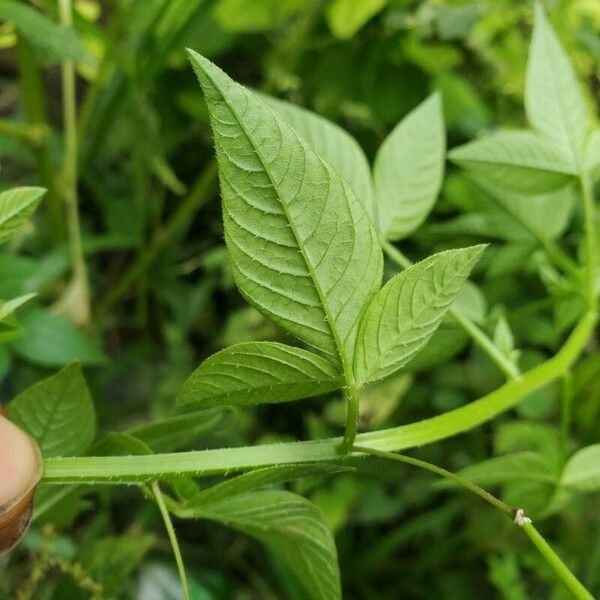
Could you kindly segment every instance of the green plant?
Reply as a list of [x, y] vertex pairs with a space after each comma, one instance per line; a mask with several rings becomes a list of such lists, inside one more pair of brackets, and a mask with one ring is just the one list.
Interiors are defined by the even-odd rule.
[[[549, 296], [570, 296], [569, 334], [553, 356], [529, 369], [523, 367], [508, 320], [500, 314], [492, 334], [485, 331], [473, 308], [482, 292], [466, 279], [484, 254], [484, 244], [445, 250], [414, 263], [395, 245], [411, 237], [432, 212], [444, 179], [445, 131], [440, 95], [434, 93], [396, 126], [377, 151], [372, 172], [360, 146], [337, 126], [309, 112], [238, 85], [210, 61], [192, 50], [190, 57], [206, 98], [215, 140], [226, 243], [236, 285], [249, 302], [282, 329], [304, 342], [309, 349], [273, 341], [244, 341], [208, 357], [183, 384], [177, 402], [192, 412], [97, 437], [93, 403], [80, 367], [75, 363], [20, 393], [9, 405], [10, 417], [37, 440], [46, 461], [34, 520], [90, 484], [136, 484], [158, 505], [174, 549], [184, 592], [188, 596], [183, 558], [170, 516], [220, 523], [262, 541], [293, 572], [312, 598], [340, 598], [341, 584], [334, 538], [321, 511], [305, 497], [272, 486], [313, 475], [335, 475], [368, 455], [407, 463], [432, 471], [471, 490], [516, 520], [575, 598], [592, 598], [522, 513], [475, 486], [504, 484], [498, 463], [477, 465], [457, 476], [427, 462], [391, 453], [443, 440], [472, 429], [511, 409], [552, 382], [564, 380], [563, 437], [567, 439], [573, 416], [568, 378], [596, 328], [599, 271], [593, 184], [598, 175], [598, 135], [570, 64], [538, 5], [527, 75], [525, 107], [532, 130], [498, 132], [452, 150], [448, 157], [463, 168], [504, 218], [500, 226], [510, 223], [533, 250]], [[506, 377], [507, 382], [473, 402], [428, 419], [357, 435], [361, 400], [378, 381], [392, 376], [426, 348], [437, 351], [443, 326], [459, 326]], [[175, 453], [226, 413], [220, 407], [282, 403], [340, 391], [344, 396], [346, 412], [344, 437]], [[64, 166], [74, 278], [78, 287], [76, 320], [88, 322], [87, 279], [77, 212], [77, 162], [73, 59], [70, 51], [63, 59], [66, 152]], [[598, 445], [590, 445], [572, 454], [565, 442], [556, 487], [563, 493], [598, 490]], [[576, 261], [546, 223], [555, 203], [568, 204], [573, 193], [580, 201], [583, 234], [578, 236], [580, 262]], [[32, 211], [41, 191], [18, 190], [0, 195], [1, 226], [9, 235]], [[511, 482], [527, 459], [539, 466], [539, 459], [514, 453], [502, 458]], [[163, 243], [159, 238], [137, 257], [146, 268]], [[382, 284], [384, 253], [401, 271]], [[233, 473], [244, 472], [205, 488], [195, 480]], [[210, 164], [199, 181], [201, 192], [215, 174]], [[333, 24], [345, 3], [337, 1], [327, 13]], [[7, 317], [28, 296], [6, 302]], [[70, 5], [62, 2], [63, 25], [70, 26]], [[110, 292], [100, 311], [106, 311], [120, 292]], [[331, 26], [342, 38], [353, 32]], [[194, 195], [186, 206], [195, 206], [200, 196]], [[182, 223], [177, 216], [169, 235]], [[471, 219], [471, 232], [482, 222]], [[124, 290], [134, 276], [126, 275]], [[91, 362], [104, 359], [91, 353]]]

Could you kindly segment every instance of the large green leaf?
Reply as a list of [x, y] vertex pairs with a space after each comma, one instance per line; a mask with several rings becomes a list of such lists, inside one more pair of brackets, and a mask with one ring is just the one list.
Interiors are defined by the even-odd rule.
[[11, 419], [35, 439], [45, 457], [78, 455], [84, 453], [89, 447], [95, 436], [95, 415], [93, 403], [79, 363], [75, 363], [66, 367], [56, 374], [33, 385], [14, 398], [8, 408]]
[[535, 23], [528, 61], [525, 90], [525, 105], [528, 118], [534, 128], [553, 142], [555, 146], [561, 150], [573, 165], [580, 165], [589, 122], [584, 101], [575, 72], [556, 35], [553, 31], [545, 15], [541, 4], [536, 2], [535, 15]]
[[504, 131], [484, 137], [454, 149], [448, 153], [449, 158], [481, 178], [486, 179], [493, 184], [511, 191], [530, 194], [547, 192], [563, 186], [571, 180], [576, 170], [569, 160], [553, 147], [552, 143], [529, 131]]
[[0, 244], [8, 238], [21, 226], [24, 221], [30, 217], [39, 203], [46, 190], [38, 187], [22, 187], [5, 191], [0, 193]]
[[339, 388], [343, 384], [343, 379], [338, 369], [322, 357], [302, 349], [273, 342], [247, 342], [235, 345], [215, 354], [204, 361], [184, 384], [178, 398], [180, 404], [197, 403], [202, 406], [231, 405], [252, 405], [264, 403], [276, 403], [300, 399], [332, 391]]
[[69, 59], [93, 64], [93, 59], [82, 44], [73, 30], [61, 26], [53, 22], [40, 12], [24, 3], [11, 0], [0, 0], [0, 19], [13, 22], [21, 35], [36, 49], [45, 60], [57, 62], [62, 60]]
[[310, 143], [317, 152], [344, 176], [358, 198], [365, 206], [371, 215], [373, 215], [373, 188], [369, 163], [362, 149], [354, 138], [339, 126], [312, 112], [287, 102], [268, 96], [262, 96], [265, 100], [274, 110], [282, 115], [306, 141]]
[[584, 448], [575, 453], [569, 460], [565, 466], [562, 476], [561, 483], [564, 486], [576, 489], [582, 491], [591, 491], [600, 490], [600, 444], [596, 444]]
[[436, 92], [420, 105], [399, 123], [382, 144], [375, 159], [373, 176], [375, 185], [376, 211], [381, 235], [390, 240], [399, 240], [407, 236], [422, 224], [435, 204], [443, 179], [445, 147], [445, 129], [440, 95]]
[[457, 250], [450, 250], [436, 254], [418, 263], [391, 279], [378, 293], [367, 308], [360, 325], [354, 364], [356, 376], [360, 384], [386, 377], [407, 363], [428, 341], [439, 325], [486, 246], [479, 245]]
[[215, 138], [223, 202], [225, 235], [236, 283], [246, 298], [273, 321], [349, 369], [361, 310], [380, 286], [383, 260], [377, 237], [368, 214], [343, 177], [327, 163], [277, 114], [259, 97], [236, 83], [207, 59], [190, 50], [191, 60], [205, 93]]
[[281, 558], [289, 567], [312, 598], [316, 600], [337, 600], [341, 598], [340, 576], [334, 539], [319, 509], [304, 498], [286, 491], [258, 491], [225, 498], [217, 502], [195, 509], [194, 516], [218, 522], [248, 535], [262, 542]]

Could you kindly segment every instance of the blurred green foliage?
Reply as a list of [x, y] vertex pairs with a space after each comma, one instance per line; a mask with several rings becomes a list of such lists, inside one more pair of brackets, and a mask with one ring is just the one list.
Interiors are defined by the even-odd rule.
[[[435, 89], [441, 91], [450, 148], [498, 126], [523, 126], [523, 83], [533, 15], [531, 3], [518, 0], [128, 0], [75, 2], [75, 38], [56, 28], [57, 6], [53, 0], [37, 0], [33, 22], [24, 2], [0, 1], [0, 187], [40, 184], [50, 190], [36, 216], [0, 252], [0, 299], [38, 293], [0, 328], [2, 397], [7, 400], [76, 358], [84, 365], [97, 410], [99, 431], [122, 430], [154, 418], [174, 416], [173, 400], [185, 378], [208, 354], [241, 340], [285, 340], [285, 335], [245, 303], [234, 287], [224, 249], [207, 107], [184, 54], [187, 46], [209, 57], [241, 83], [306, 107], [342, 125], [358, 139], [369, 159], [395, 124]], [[533, 549], [497, 514], [464, 493], [433, 484], [430, 476], [376, 461], [359, 463], [359, 477], [352, 474], [294, 482], [291, 488], [315, 501], [335, 530], [346, 598], [523, 599], [568, 597]], [[600, 514], [598, 496], [556, 495], [555, 477], [572, 448], [597, 443], [600, 418], [599, 358], [593, 354], [575, 368], [569, 386], [575, 411], [572, 432], [560, 433], [559, 384], [533, 394], [515, 411], [482, 428], [418, 452], [422, 458], [468, 475], [517, 505], [525, 507], [593, 593], [600, 594]], [[115, 597], [177, 598], [180, 591], [159, 514], [133, 490], [98, 488], [91, 493], [78, 489], [58, 501], [35, 524], [18, 556], [0, 557], [0, 598], [11, 598], [30, 584], [37, 569], [49, 574], [33, 597], [61, 600], [89, 597], [85, 576], [102, 583]], [[404, 246], [415, 259], [452, 246], [494, 239], [478, 272], [478, 286], [465, 301], [465, 310], [509, 353], [520, 347], [522, 367], [534, 366], [552, 354], [580, 312], [577, 298], [493, 200], [451, 166], [432, 216]], [[361, 428], [370, 429], [415, 421], [465, 404], [501, 384], [501, 372], [448, 321], [437, 334], [435, 351], [425, 350], [400, 377], [371, 388], [362, 403]], [[189, 568], [193, 599], [304, 598], [304, 593], [277, 556], [226, 529], [201, 522], [184, 524], [178, 531]], [[86, 330], [76, 329], [64, 299], [70, 266], [58, 168], [63, 156], [59, 60], [77, 59], [78, 81], [79, 185], [84, 244], [92, 285], [93, 324]], [[333, 395], [303, 404], [247, 408], [183, 444], [186, 449], [337, 435], [344, 414], [339, 398]], [[596, 0], [552, 0], [544, 4], [597, 110], [600, 87], [600, 3]], [[562, 199], [563, 214], [551, 213], [541, 204], [537, 225], [577, 253], [571, 233], [579, 218], [568, 199]], [[70, 573], [64, 564], [79, 564], [85, 573]], [[45, 13], [44, 26], [34, 19]]]

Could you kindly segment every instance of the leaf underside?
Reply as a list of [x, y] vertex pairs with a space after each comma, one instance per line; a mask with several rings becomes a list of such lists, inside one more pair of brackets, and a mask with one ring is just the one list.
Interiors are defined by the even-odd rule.
[[197, 403], [202, 406], [214, 406], [227, 404], [252, 405], [263, 403], [275, 403], [295, 400], [333, 391], [342, 385], [342, 378], [338, 370], [330, 363], [320, 356], [302, 349], [273, 342], [248, 342], [234, 345], [207, 358], [184, 384], [178, 398], [178, 404]]
[[450, 250], [436, 254], [418, 263], [391, 279], [378, 293], [367, 308], [361, 323], [355, 358], [355, 372], [360, 383], [364, 383], [388, 376], [408, 362], [430, 339], [453, 302], [473, 267], [486, 246], [480, 245], [457, 250]]
[[314, 599], [321, 600], [339, 600], [341, 596], [340, 576], [334, 539], [320, 511], [306, 499], [286, 491], [258, 491], [241, 494], [227, 498], [196, 510], [196, 517], [219, 522], [261, 541], [283, 560]]
[[261, 98], [237, 84], [208, 60], [190, 50], [192, 63], [205, 93], [214, 133], [222, 192], [225, 235], [235, 280], [241, 292], [253, 305], [279, 325], [329, 357], [331, 361], [348, 367], [351, 363], [361, 309], [380, 287], [382, 268], [381, 248], [367, 212], [342, 176], [319, 157], [291, 126], [269, 108]]

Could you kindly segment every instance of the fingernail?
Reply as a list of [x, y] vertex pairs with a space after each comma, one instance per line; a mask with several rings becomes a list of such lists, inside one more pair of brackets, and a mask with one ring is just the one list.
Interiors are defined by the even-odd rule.
[[18, 543], [25, 533], [31, 518], [35, 489], [41, 478], [42, 472], [42, 458], [36, 443], [24, 432], [4, 417], [0, 415], [0, 554], [10, 550]]

